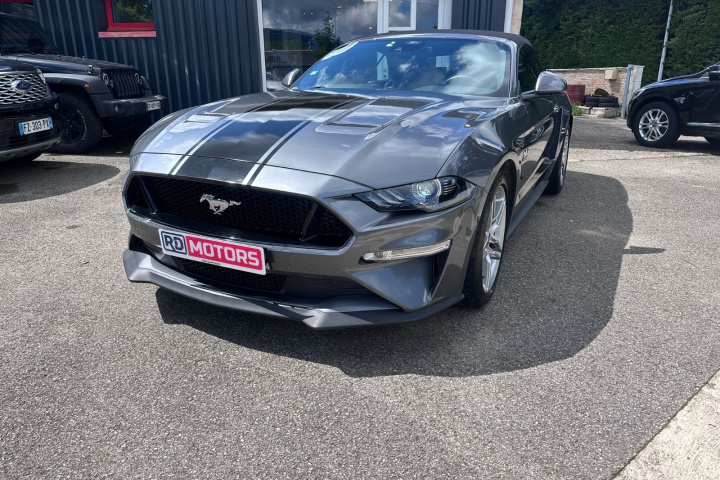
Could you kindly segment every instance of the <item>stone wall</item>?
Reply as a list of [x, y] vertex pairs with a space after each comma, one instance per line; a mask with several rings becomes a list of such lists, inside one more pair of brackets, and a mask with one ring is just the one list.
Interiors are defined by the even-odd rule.
[[[627, 67], [608, 67], [606, 68], [557, 69], [549, 70], [564, 77], [569, 85], [586, 85], [586, 95], [591, 95], [596, 89], [601, 88], [607, 91], [612, 95], [617, 96], [622, 104], [626, 80], [627, 72]], [[618, 72], [618, 76], [617, 80], [605, 80], [605, 71], [613, 68], [617, 68]]]

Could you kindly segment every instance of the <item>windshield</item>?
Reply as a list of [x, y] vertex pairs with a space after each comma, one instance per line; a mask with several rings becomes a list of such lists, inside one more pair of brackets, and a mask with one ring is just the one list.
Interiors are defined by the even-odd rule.
[[2, 54], [15, 53], [57, 53], [57, 50], [53, 44], [51, 39], [38, 23], [34, 21], [11, 16], [0, 16], [0, 51]]
[[392, 37], [349, 43], [331, 52], [309, 69], [292, 87], [302, 90], [319, 89], [364, 91], [389, 90], [406, 90], [489, 96], [509, 96], [509, 86], [511, 50], [506, 43], [494, 40], [434, 38], [412, 36], [403, 38]]

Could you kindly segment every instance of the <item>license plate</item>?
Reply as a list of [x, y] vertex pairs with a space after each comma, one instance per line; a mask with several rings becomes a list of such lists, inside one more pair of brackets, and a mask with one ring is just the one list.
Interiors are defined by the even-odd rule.
[[146, 103], [146, 111], [150, 111], [157, 110], [161, 109], [161, 101], [152, 101]]
[[264, 252], [262, 248], [180, 232], [160, 230], [161, 245], [163, 253], [173, 256], [183, 258], [262, 275], [266, 275]]
[[38, 132], [52, 129], [53, 125], [51, 118], [46, 118], [25, 122], [19, 123], [19, 130], [21, 135], [26, 135]]

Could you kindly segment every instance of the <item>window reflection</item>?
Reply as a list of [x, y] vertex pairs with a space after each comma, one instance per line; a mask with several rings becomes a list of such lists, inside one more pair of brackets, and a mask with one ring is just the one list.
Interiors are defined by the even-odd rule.
[[298, 68], [303, 72], [324, 55], [341, 44], [360, 37], [370, 36], [377, 33], [377, 2], [365, 2], [361, 0], [263, 0], [262, 4], [265, 62], [267, 72], [280, 79], [293, 69]]

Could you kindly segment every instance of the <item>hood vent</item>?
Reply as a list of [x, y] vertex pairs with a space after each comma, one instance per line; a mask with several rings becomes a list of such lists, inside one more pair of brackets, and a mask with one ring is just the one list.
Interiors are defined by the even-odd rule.
[[369, 103], [349, 112], [339, 118], [335, 118], [329, 125], [343, 126], [347, 127], [376, 128], [390, 123], [399, 118], [407, 115], [419, 108], [426, 106], [432, 102], [428, 101], [411, 99], [399, 99], [381, 98]]

